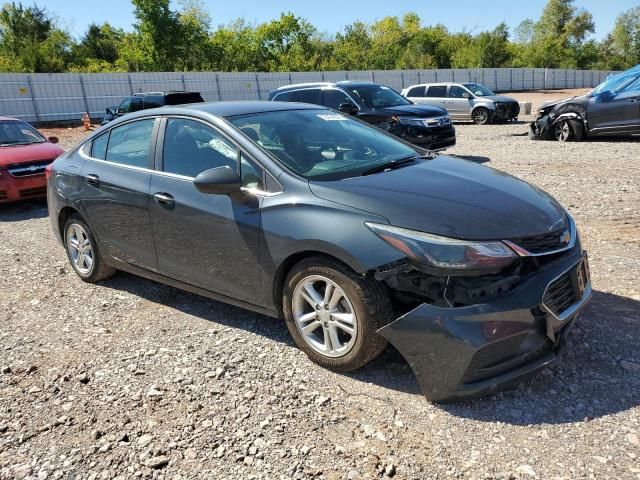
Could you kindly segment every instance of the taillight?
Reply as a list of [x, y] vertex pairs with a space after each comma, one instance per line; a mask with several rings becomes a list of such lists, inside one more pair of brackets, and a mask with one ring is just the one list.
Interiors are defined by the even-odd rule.
[[45, 169], [45, 173], [47, 181], [49, 179], [52, 172], [52, 170], [53, 162], [49, 164], [48, 164]]

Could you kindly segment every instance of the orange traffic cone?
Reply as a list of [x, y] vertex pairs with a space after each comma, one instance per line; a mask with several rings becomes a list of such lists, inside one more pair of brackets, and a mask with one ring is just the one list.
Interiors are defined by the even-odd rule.
[[86, 129], [87, 131], [91, 129], [91, 121], [88, 112], [86, 112], [83, 114], [82, 121], [85, 131]]

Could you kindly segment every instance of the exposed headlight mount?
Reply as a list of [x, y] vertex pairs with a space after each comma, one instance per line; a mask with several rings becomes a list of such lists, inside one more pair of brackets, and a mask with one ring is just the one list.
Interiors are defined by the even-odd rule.
[[387, 243], [407, 255], [410, 259], [434, 268], [457, 271], [458, 270], [467, 273], [472, 270], [483, 270], [498, 271], [515, 261], [519, 256], [502, 241], [470, 241], [455, 239], [378, 223], [366, 222], [366, 226]]

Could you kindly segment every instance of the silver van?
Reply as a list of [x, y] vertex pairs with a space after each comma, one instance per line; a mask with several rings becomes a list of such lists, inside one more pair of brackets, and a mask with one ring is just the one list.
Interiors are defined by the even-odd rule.
[[452, 120], [465, 121], [472, 121], [476, 124], [484, 125], [493, 122], [516, 121], [521, 108], [516, 100], [509, 97], [497, 95], [483, 85], [475, 83], [459, 83], [444, 82], [414, 85], [402, 90], [401, 94], [416, 104], [426, 104], [446, 108]]

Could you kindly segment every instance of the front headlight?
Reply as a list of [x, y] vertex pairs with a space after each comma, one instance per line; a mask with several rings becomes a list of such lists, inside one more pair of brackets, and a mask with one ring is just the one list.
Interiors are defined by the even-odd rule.
[[450, 238], [378, 223], [365, 222], [366, 226], [382, 239], [414, 260], [437, 268], [458, 270], [473, 270], [477, 269], [500, 270], [514, 261], [519, 256], [506, 245], [499, 241], [468, 241]]

